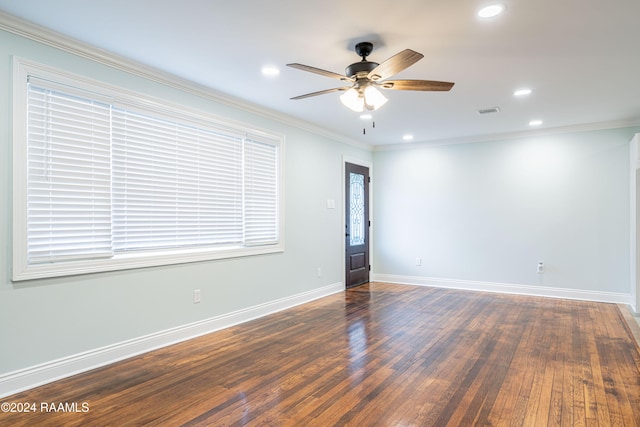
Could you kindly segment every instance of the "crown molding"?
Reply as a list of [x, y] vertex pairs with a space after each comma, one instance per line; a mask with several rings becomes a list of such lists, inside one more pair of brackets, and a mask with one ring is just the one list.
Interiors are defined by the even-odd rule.
[[523, 131], [494, 134], [478, 135], [466, 137], [447, 139], [421, 141], [409, 143], [400, 143], [374, 146], [372, 151], [388, 151], [403, 150], [438, 146], [463, 144], [515, 139], [545, 136], [549, 136], [562, 134], [612, 129], [634, 127], [640, 127], [640, 119], [635, 119], [631, 120], [623, 120], [603, 122], [578, 124], [569, 126], [557, 127], [553, 127], [544, 129]]
[[274, 111], [242, 99], [237, 98], [156, 68], [145, 65], [75, 39], [1, 11], [0, 12], [0, 29], [39, 43], [104, 65], [196, 96], [239, 110], [288, 125], [346, 144], [370, 151], [374, 150], [372, 146], [330, 131], [310, 123], [279, 112]]
[[609, 129], [640, 126], [640, 119], [580, 124], [569, 126], [495, 134], [477, 135], [459, 138], [427, 140], [393, 144], [373, 145], [344, 136], [308, 122], [232, 96], [156, 68], [145, 65], [83, 42], [14, 16], [0, 10], [0, 29], [54, 48], [163, 85], [239, 110], [307, 131], [323, 137], [368, 151], [393, 151], [447, 145], [453, 145], [561, 134], [568, 133]]

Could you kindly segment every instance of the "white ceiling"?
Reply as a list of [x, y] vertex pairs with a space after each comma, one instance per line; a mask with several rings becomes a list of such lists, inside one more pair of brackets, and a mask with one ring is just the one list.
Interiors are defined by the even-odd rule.
[[[640, 124], [640, 0], [499, 0], [507, 10], [498, 18], [481, 20], [475, 14], [485, 0], [400, 0], [395, 2], [318, 0], [152, 0], [0, 0], [0, 10], [117, 54], [176, 75], [221, 92], [315, 124], [355, 141], [373, 145], [401, 144], [403, 133], [414, 134], [414, 142], [475, 140], [530, 131], [529, 120], [543, 119], [542, 130]], [[456, 84], [450, 92], [418, 92], [384, 91], [390, 101], [374, 114], [375, 129], [339, 103], [339, 92], [295, 101], [290, 97], [342, 85], [336, 80], [284, 66], [294, 61], [342, 74], [346, 66], [359, 60], [352, 47], [359, 41], [373, 41], [375, 48], [369, 59], [379, 63], [407, 47], [424, 54], [425, 58], [399, 74], [398, 78], [452, 81]], [[282, 71], [276, 79], [262, 76], [261, 68], [266, 65], [277, 65]], [[514, 98], [512, 91], [525, 85], [535, 92], [525, 99]], [[498, 106], [501, 112], [482, 116], [476, 110]]]

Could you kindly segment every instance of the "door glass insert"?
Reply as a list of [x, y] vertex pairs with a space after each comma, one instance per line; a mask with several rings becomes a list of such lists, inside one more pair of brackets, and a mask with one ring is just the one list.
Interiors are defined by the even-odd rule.
[[365, 230], [364, 217], [365, 213], [364, 188], [364, 175], [354, 173], [350, 173], [350, 245], [353, 246], [365, 244]]

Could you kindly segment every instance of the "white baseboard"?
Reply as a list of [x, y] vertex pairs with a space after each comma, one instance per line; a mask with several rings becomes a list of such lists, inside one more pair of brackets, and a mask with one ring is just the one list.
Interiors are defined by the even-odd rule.
[[630, 294], [599, 291], [592, 291], [573, 289], [502, 283], [476, 281], [415, 276], [407, 276], [384, 274], [373, 274], [371, 278], [375, 281], [410, 285], [457, 289], [514, 294], [581, 300], [626, 304], [631, 305], [632, 299]]
[[150, 351], [200, 336], [242, 323], [330, 295], [344, 290], [344, 283], [336, 283], [327, 286], [222, 315], [129, 340], [23, 369], [5, 374], [0, 375], [0, 397], [4, 397], [51, 382], [135, 356]]

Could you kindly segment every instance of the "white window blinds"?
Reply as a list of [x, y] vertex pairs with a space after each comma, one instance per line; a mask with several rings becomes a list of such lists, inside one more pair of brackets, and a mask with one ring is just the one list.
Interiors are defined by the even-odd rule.
[[27, 221], [28, 256], [29, 263], [35, 263], [106, 256], [111, 256], [110, 157], [110, 110], [108, 105], [34, 85], [28, 84], [28, 158]]
[[252, 136], [245, 138], [245, 172], [244, 176], [245, 184], [244, 204], [245, 220], [245, 243], [250, 244], [272, 244], [278, 241], [278, 184], [277, 167], [278, 149], [276, 144], [264, 142]]
[[280, 140], [275, 137], [213, 122], [183, 111], [145, 110], [140, 102], [127, 105], [119, 95], [117, 104], [94, 90], [78, 89], [44, 79], [29, 77], [27, 100], [27, 198], [26, 245], [28, 265], [100, 258], [116, 259], [120, 254], [136, 253], [136, 257], [164, 250], [172, 251], [233, 248], [236, 257], [238, 248], [279, 244], [280, 236]]
[[225, 135], [114, 108], [113, 115], [113, 192], [114, 244], [117, 251], [234, 244], [242, 244], [242, 138], [237, 135]]

